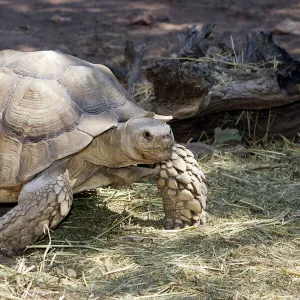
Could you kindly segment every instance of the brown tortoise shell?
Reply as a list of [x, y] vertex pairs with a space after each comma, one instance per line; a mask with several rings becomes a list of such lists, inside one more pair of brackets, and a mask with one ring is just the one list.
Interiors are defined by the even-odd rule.
[[0, 187], [11, 187], [20, 185], [48, 167], [55, 161], [73, 154], [85, 148], [92, 140], [96, 136], [126, 120], [138, 116], [150, 116], [152, 115], [136, 105], [128, 96], [109, 69], [101, 65], [94, 65], [80, 59], [54, 51], [22, 52], [10, 50], [0, 51]]

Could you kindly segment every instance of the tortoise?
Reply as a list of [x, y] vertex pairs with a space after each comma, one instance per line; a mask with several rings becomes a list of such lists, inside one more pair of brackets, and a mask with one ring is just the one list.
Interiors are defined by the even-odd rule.
[[69, 55], [54, 51], [23, 52], [11, 50], [0, 51], [0, 203], [17, 202], [17, 205], [0, 218], [0, 250], [4, 253], [10, 255], [21, 253], [28, 245], [45, 236], [45, 228], [55, 228], [70, 210], [74, 194], [99, 187], [127, 185], [146, 178], [156, 178], [158, 187], [162, 195], [165, 214], [165, 229], [172, 229], [194, 224], [205, 223], [206, 188], [203, 174], [191, 152], [181, 145], [175, 144], [173, 134], [167, 122], [171, 118], [146, 111], [133, 101], [108, 68], [102, 65], [92, 64]]

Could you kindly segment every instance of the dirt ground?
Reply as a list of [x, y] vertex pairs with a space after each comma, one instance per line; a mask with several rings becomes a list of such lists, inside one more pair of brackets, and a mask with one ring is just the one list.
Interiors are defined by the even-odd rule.
[[[70, 214], [51, 235], [52, 239], [45, 239], [25, 252], [24, 257], [6, 258], [0, 255], [0, 299], [92, 299], [176, 299], [180, 300], [219, 299], [300, 299], [299, 203], [300, 191], [299, 181], [300, 177], [299, 145], [292, 144], [291, 149], [285, 145], [267, 150], [255, 149], [246, 157], [230, 155], [216, 155], [201, 161], [207, 180], [209, 195], [207, 226], [172, 232], [162, 230], [163, 207], [154, 183], [139, 183], [128, 189], [112, 189], [100, 190], [96, 197], [77, 199]], [[280, 22], [287, 18], [300, 22], [300, 2], [291, 0], [232, 1], [204, 0], [138, 0], [134, 1], [122, 0], [54, 0], [26, 1], [0, 0], [0, 50], [9, 48], [24, 51], [56, 49], [92, 62], [107, 64], [121, 60], [125, 41], [131, 38], [137, 45], [145, 43], [149, 46], [144, 60], [149, 61], [162, 57], [168, 57], [177, 51], [177, 34], [193, 24], [217, 23], [217, 31], [227, 35], [231, 32], [234, 39], [250, 30], [270, 31]], [[274, 35], [275, 40], [293, 56], [300, 59], [300, 35]], [[0, 205], [0, 216], [11, 207]], [[139, 21], [146, 24], [132, 24]]]
[[[218, 25], [216, 30], [226, 34], [231, 32], [234, 39], [240, 34], [253, 30], [271, 31], [278, 23], [287, 18], [296, 21], [300, 21], [300, 1], [292, 0], [281, 1], [277, 0], [249, 1], [215, 0], [136, 0], [132, 1], [124, 0], [103, 0], [99, 1], [71, 0], [34, 0], [30, 1], [14, 0], [0, 0], [0, 50], [8, 48], [25, 51], [49, 49], [58, 49], [62, 51], [92, 62], [103, 63], [110, 63], [119, 59], [122, 54], [126, 39], [131, 39], [137, 44], [147, 43], [148, 51], [145, 58], [149, 60], [161, 57], [168, 57], [176, 50], [177, 34], [193, 24], [199, 25], [215, 21]], [[300, 37], [289, 35], [276, 35], [275, 40], [291, 54], [300, 58]], [[146, 16], [140, 20], [148, 25], [132, 24], [137, 22], [143, 12]]]

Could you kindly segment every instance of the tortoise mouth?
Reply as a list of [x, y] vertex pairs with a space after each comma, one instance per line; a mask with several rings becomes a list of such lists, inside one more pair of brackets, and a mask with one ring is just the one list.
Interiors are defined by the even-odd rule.
[[152, 164], [138, 164], [135, 166], [139, 167], [151, 169], [155, 169], [159, 164], [160, 163], [156, 163]]
[[166, 147], [164, 148], [160, 147], [147, 149], [142, 149], [142, 150], [136, 147], [134, 147], [134, 149], [139, 155], [142, 158], [138, 165], [154, 165], [162, 161], [169, 160], [172, 154], [172, 147], [170, 144], [170, 147]]

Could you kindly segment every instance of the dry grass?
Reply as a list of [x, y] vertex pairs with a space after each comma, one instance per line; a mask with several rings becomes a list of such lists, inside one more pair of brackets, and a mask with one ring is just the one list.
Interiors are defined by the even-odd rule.
[[151, 83], [138, 83], [134, 86], [133, 95], [133, 96], [136, 102], [140, 104], [141, 104], [150, 100], [151, 98], [152, 100], [155, 98], [153, 84]]
[[299, 208], [300, 188], [300, 160], [296, 151], [286, 145], [265, 150], [253, 149], [251, 156], [241, 158], [232, 154], [203, 158], [201, 163], [206, 174], [209, 191], [208, 224], [200, 229], [193, 228], [172, 232], [162, 230], [162, 204], [155, 186], [152, 182], [135, 184], [131, 189], [103, 189], [96, 195], [76, 200], [72, 212], [65, 222], [51, 234], [51, 239], [44, 240], [27, 251], [23, 257], [2, 260], [0, 267], [0, 299], [190, 299], [299, 299], [300, 291], [300, 212]]

